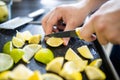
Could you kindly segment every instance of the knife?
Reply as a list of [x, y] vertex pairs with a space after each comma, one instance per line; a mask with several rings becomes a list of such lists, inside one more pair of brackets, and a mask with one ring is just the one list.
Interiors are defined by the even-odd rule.
[[79, 37], [81, 40], [82, 38], [80, 35], [80, 29], [82, 28], [75, 28], [77, 29], [67, 31], [59, 32], [54, 33], [46, 35], [44, 36], [47, 37], [57, 37], [64, 38], [67, 37], [65, 38], [70, 37]]
[[29, 14], [27, 15], [29, 16], [21, 17], [17, 17], [7, 21], [1, 24], [0, 23], [0, 28], [5, 29], [14, 29], [28, 23], [34, 20], [35, 17], [42, 15], [45, 11], [44, 9], [40, 9], [38, 10], [33, 12]]

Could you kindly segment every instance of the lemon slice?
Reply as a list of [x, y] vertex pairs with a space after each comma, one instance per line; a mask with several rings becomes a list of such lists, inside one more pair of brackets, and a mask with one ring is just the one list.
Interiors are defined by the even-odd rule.
[[57, 57], [55, 58], [47, 64], [46, 69], [47, 71], [51, 71], [57, 73], [59, 73], [61, 71], [64, 60], [64, 58], [62, 57]]
[[66, 60], [77, 60], [77, 59], [81, 60], [83, 59], [79, 57], [72, 49], [73, 48], [69, 48], [66, 52], [65, 57]]
[[50, 37], [52, 38], [48, 38], [46, 42], [49, 46], [53, 47], [57, 47], [63, 44], [63, 42], [62, 38], [60, 38]]
[[41, 73], [37, 70], [35, 71], [34, 71], [32, 75], [27, 79], [29, 80], [43, 80], [42, 77]]
[[10, 55], [2, 53], [0, 53], [0, 72], [10, 69], [14, 64], [13, 60]]
[[54, 55], [52, 51], [50, 49], [46, 48], [42, 48], [35, 54], [34, 58], [36, 58], [34, 59], [42, 63], [46, 64], [50, 62], [50, 61], [54, 59]]
[[33, 73], [31, 70], [22, 64], [20, 64], [12, 70], [12, 75], [10, 77], [11, 79], [16, 80], [28, 80], [28, 79]]
[[42, 75], [43, 79], [44, 80], [63, 80], [61, 77], [55, 74], [51, 73], [47, 73]]
[[22, 59], [23, 54], [24, 56], [24, 51], [21, 49], [13, 49], [10, 53], [10, 55], [13, 59], [15, 63], [17, 63], [21, 60], [19, 59]]
[[25, 41], [24, 36], [22, 32], [17, 31], [16, 36], [18, 38], [24, 41]]
[[65, 77], [65, 80], [82, 80], [82, 74], [79, 72], [72, 72], [66, 71], [63, 69], [60, 74], [64, 79]]
[[34, 35], [31, 37], [30, 38], [28, 41], [28, 43], [34, 44], [38, 44], [39, 43], [41, 39], [41, 35], [39, 34], [35, 35]]
[[70, 73], [75, 72], [80, 72], [84, 70], [87, 65], [88, 61], [84, 61], [77, 60], [73, 61], [69, 61], [64, 64], [63, 69], [68, 72]]
[[1, 73], [0, 74], [0, 80], [9, 80], [9, 79], [11, 72], [12, 71], [5, 71]]
[[27, 63], [29, 63], [29, 61], [34, 55], [41, 47], [41, 45], [37, 44], [28, 44], [30, 45], [26, 45], [23, 49], [25, 53], [22, 58], [23, 61]]
[[26, 31], [22, 32], [25, 42], [26, 41], [27, 41], [33, 36], [30, 31]]
[[106, 78], [106, 76], [104, 72], [98, 68], [96, 67], [91, 66], [87, 66], [85, 69], [85, 72], [87, 76], [90, 80], [105, 80]]
[[12, 40], [13, 45], [18, 48], [22, 47], [25, 43], [22, 39], [15, 37], [13, 37]]
[[13, 48], [12, 41], [9, 41], [5, 43], [3, 47], [3, 53], [11, 54], [10, 53], [10, 52]]
[[84, 57], [88, 59], [93, 59], [94, 58], [88, 47], [85, 45], [82, 46], [77, 48], [78, 52]]
[[96, 59], [89, 64], [89, 66], [94, 66], [99, 68], [102, 64], [102, 59], [98, 58], [100, 59]]

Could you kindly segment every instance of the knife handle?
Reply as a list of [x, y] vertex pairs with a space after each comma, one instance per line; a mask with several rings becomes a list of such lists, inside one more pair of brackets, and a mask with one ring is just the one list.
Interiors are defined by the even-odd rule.
[[76, 33], [80, 39], [82, 39], [81, 35], [79, 34], [81, 34], [80, 31], [81, 28], [77, 28], [75, 29]]

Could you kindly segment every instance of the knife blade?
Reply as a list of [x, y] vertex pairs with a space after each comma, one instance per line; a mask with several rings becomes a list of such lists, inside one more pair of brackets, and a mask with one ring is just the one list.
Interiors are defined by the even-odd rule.
[[43, 14], [45, 11], [44, 9], [40, 9], [38, 10], [33, 12], [29, 14], [27, 15], [29, 16], [20, 17], [16, 17], [1, 24], [0, 23], [0, 28], [5, 29], [14, 29], [28, 23], [32, 21], [33, 21], [34, 18]]
[[80, 37], [78, 38], [82, 39], [80, 35], [80, 28], [76, 28], [75, 30], [64, 31], [62, 32], [58, 32], [46, 35], [44, 36], [47, 37], [57, 37], [61, 38], [70, 37]]

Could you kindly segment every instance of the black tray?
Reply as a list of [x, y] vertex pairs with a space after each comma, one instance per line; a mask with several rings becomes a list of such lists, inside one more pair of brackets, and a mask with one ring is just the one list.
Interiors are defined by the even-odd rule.
[[[60, 47], [54, 48], [47, 45], [43, 39], [42, 42], [40, 44], [44, 47], [46, 47], [50, 49], [54, 52], [55, 56], [55, 57], [60, 56], [64, 56], [66, 52], [69, 47], [71, 48], [80, 56], [78, 52], [77, 51], [77, 47], [79, 47], [83, 45], [87, 45], [92, 53], [94, 57], [94, 59], [93, 60], [97, 58], [102, 58], [103, 62], [101, 67], [100, 67], [105, 73], [107, 77], [106, 80], [119, 80], [119, 79], [114, 69], [111, 64], [110, 60], [109, 59], [105, 54], [101, 46], [98, 42], [97, 40], [93, 42], [91, 42], [89, 43], [84, 41], [77, 38], [71, 38], [69, 42], [68, 46], [65, 46], [61, 45]], [[16, 30], [21, 31], [21, 32], [27, 30], [28, 30], [33, 34], [43, 34], [42, 28], [41, 26], [31, 25], [24, 25], [24, 26], [19, 28], [15, 30], [0, 30], [0, 53], [2, 50], [2, 48], [5, 43], [5, 42], [10, 41], [15, 34], [16, 34]], [[35, 61], [33, 57], [32, 59], [31, 59], [29, 64], [26, 64], [22, 61], [21, 61], [15, 65], [14, 66], [14, 67], [21, 63], [25, 64], [28, 67], [32, 70], [33, 70], [33, 71], [37, 69], [38, 70], [42, 73], [46, 73], [45, 67], [46, 65], [36, 61], [36, 59]], [[88, 80], [85, 74], [83, 72], [83, 80]], [[91, 59], [90, 63], [92, 61]]]

